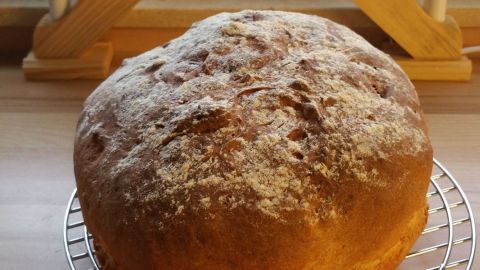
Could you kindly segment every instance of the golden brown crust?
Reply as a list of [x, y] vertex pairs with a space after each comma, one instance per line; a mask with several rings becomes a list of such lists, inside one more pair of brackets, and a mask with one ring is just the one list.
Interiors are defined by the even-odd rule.
[[349, 29], [322, 18], [294, 13], [267, 11], [244, 11], [216, 15], [197, 24], [181, 37], [168, 44], [129, 60], [88, 98], [78, 124], [74, 156], [78, 193], [86, 223], [102, 250], [103, 259], [110, 269], [351, 269], [391, 269], [399, 263], [424, 226], [425, 194], [432, 165], [432, 151], [416, 93], [408, 78], [392, 60]]

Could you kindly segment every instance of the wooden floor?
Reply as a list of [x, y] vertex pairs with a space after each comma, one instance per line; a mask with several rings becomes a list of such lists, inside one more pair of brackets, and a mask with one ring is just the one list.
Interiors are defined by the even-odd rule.
[[[18, 63], [0, 63], [0, 269], [67, 269], [62, 243], [62, 225], [65, 207], [70, 194], [75, 186], [72, 164], [72, 152], [74, 132], [77, 119], [84, 98], [94, 89], [98, 82], [94, 81], [70, 82], [24, 82]], [[480, 77], [477, 73], [471, 83], [421, 83], [417, 84], [426, 112], [436, 156], [458, 179], [469, 197], [480, 226]], [[480, 256], [475, 265], [474, 269], [480, 269]], [[480, 66], [476, 63], [476, 71]]]

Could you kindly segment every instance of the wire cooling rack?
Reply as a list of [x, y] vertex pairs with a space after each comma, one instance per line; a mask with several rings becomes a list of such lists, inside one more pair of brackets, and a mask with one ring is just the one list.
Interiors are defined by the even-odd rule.
[[[422, 265], [422, 269], [432, 270], [455, 269], [472, 269], [476, 245], [476, 235], [474, 219], [470, 205], [465, 194], [456, 180], [438, 161], [434, 158], [434, 169], [432, 173], [429, 190], [426, 195], [429, 203], [429, 217], [428, 222], [422, 234], [399, 268], [400, 270], [417, 269]], [[75, 188], [70, 198], [65, 216], [63, 232], [64, 236], [64, 246], [69, 266], [73, 270], [100, 270], [101, 268], [96, 258], [92, 236], [88, 231], [84, 223]]]

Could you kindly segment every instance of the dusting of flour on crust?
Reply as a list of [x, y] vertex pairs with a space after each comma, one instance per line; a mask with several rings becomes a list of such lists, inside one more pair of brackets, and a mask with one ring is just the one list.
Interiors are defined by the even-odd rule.
[[[421, 121], [421, 111], [413, 87], [406, 76], [392, 60], [346, 28], [319, 17], [278, 12], [245, 11], [237, 14], [221, 13], [195, 25], [181, 37], [166, 45], [129, 60], [88, 99], [83, 120], [78, 133], [91, 140], [93, 131], [105, 145], [100, 162], [113, 164], [109, 167], [111, 179], [122, 179], [127, 203], [142, 200], [146, 203], [172, 205], [172, 209], [162, 213], [162, 219], [179, 217], [189, 212], [207, 213], [210, 208], [227, 210], [242, 207], [255, 210], [274, 219], [281, 220], [284, 214], [293, 211], [310, 211], [317, 219], [334, 219], [342, 214], [341, 206], [335, 205], [336, 187], [347, 181], [358, 181], [374, 188], [384, 187], [390, 179], [369, 164], [377, 162], [389, 162], [393, 155], [415, 156], [426, 149], [428, 141], [425, 131], [417, 127]], [[300, 22], [296, 16], [309, 17]], [[131, 167], [145, 173], [132, 172]]]

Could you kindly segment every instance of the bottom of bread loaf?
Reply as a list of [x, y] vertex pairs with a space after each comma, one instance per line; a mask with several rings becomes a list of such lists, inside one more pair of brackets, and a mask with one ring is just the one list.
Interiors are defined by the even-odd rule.
[[[428, 208], [425, 204], [425, 207], [421, 208], [415, 212], [405, 228], [404, 233], [400, 238], [400, 240], [395, 243], [387, 250], [380, 250], [374, 260], [368, 259], [370, 260], [361, 261], [354, 265], [348, 269], [363, 270], [389, 270], [394, 269], [399, 266], [423, 230], [428, 218]], [[127, 269], [120, 269], [116, 267], [113, 260], [102, 248], [98, 241], [95, 244], [96, 253], [103, 270], [129, 270]], [[328, 269], [330, 267], [320, 266], [316, 266], [313, 268], [307, 270]]]
[[428, 207], [427, 205], [423, 208], [421, 208], [415, 212], [405, 228], [404, 235], [386, 251], [379, 252], [377, 259], [373, 260], [359, 262], [350, 269], [361, 270], [371, 270], [375, 269], [380, 270], [390, 270], [398, 267], [404, 259], [418, 238], [426, 224], [428, 216]]

